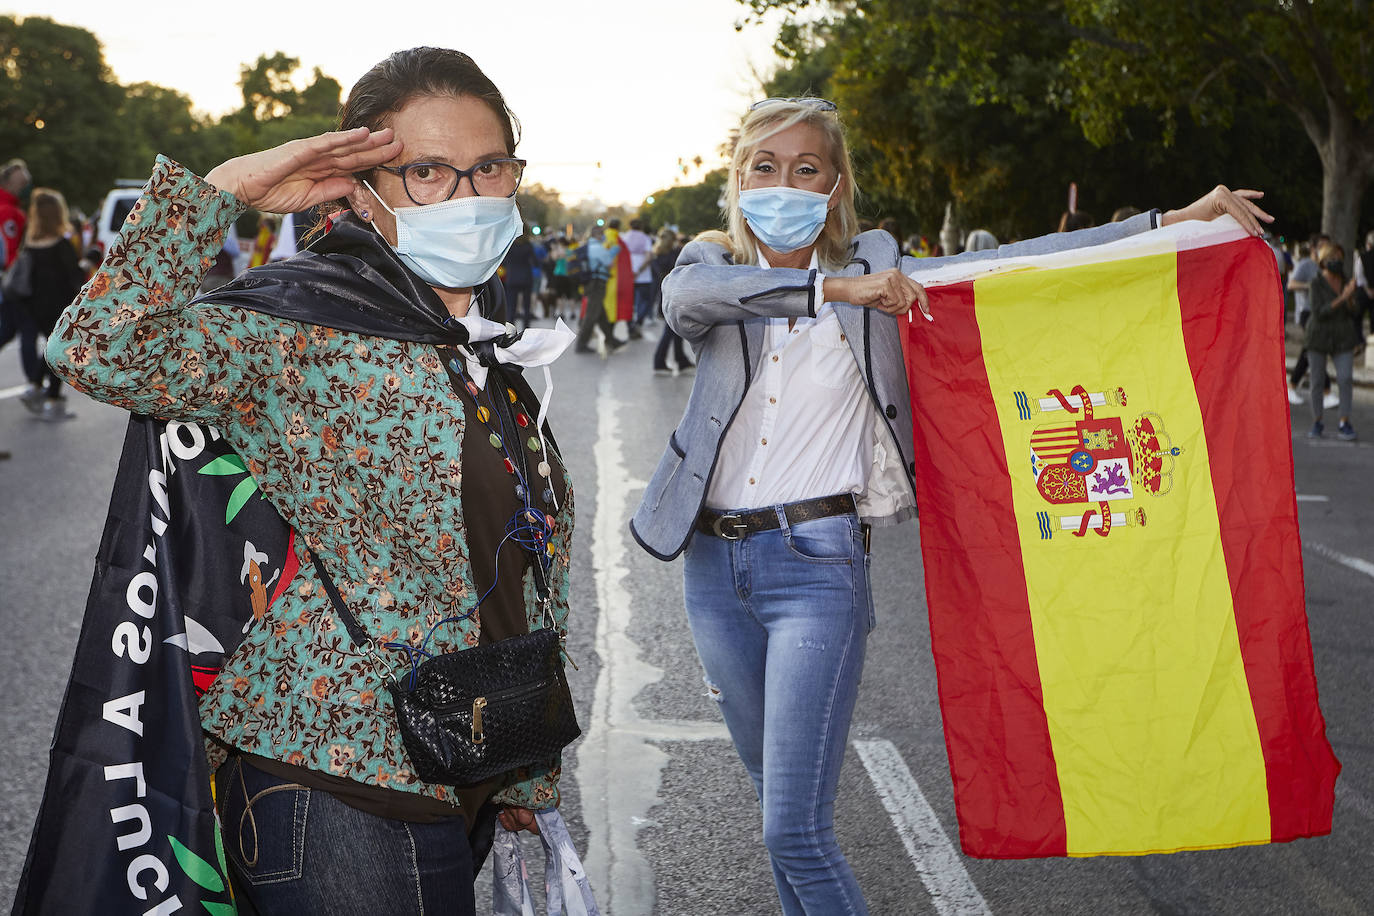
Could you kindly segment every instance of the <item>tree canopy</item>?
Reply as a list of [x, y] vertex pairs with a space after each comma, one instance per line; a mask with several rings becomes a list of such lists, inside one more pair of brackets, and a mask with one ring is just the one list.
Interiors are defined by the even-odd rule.
[[28, 163], [36, 184], [61, 190], [71, 204], [90, 213], [117, 179], [147, 176], [159, 152], [203, 174], [224, 159], [333, 129], [342, 95], [338, 81], [316, 69], [299, 89], [299, 60], [277, 51], [241, 68], [242, 107], [218, 120], [194, 111], [189, 97], [179, 91], [147, 82], [120, 85], [107, 68], [99, 41], [87, 30], [39, 17], [0, 16], [0, 56], [6, 75], [6, 91], [0, 95], [0, 161], [18, 156]]
[[[1038, 234], [1051, 229], [1064, 208], [1067, 183], [1078, 182], [1080, 206], [1102, 221], [1119, 205], [1179, 207], [1218, 183], [1262, 188], [1283, 232], [1298, 236], [1320, 228], [1353, 237], [1356, 206], [1368, 183], [1361, 156], [1374, 160], [1374, 136], [1369, 129], [1371, 18], [1351, 5], [1294, 0], [1153, 0], [1124, 4], [1110, 0], [801, 0], [740, 0], [756, 17], [773, 10], [812, 17], [783, 27], [776, 46], [782, 65], [765, 89], [771, 94], [792, 96], [808, 89], [835, 99], [849, 128], [869, 216], [890, 215], [928, 234], [936, 230], [946, 202], [952, 201], [963, 228], [986, 225], [1002, 238]], [[1348, 202], [1347, 214], [1329, 191], [1334, 183]], [[1331, 152], [1347, 137], [1346, 153]]]

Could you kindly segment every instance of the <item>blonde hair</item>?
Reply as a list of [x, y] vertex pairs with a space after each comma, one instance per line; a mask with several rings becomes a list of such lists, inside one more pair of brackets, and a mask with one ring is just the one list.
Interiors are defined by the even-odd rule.
[[1316, 259], [1318, 266], [1325, 270], [1324, 263], [1337, 254], [1343, 262], [1345, 256], [1343, 247], [1334, 241], [1325, 241], [1320, 244], [1317, 251]]
[[70, 229], [70, 222], [67, 204], [62, 194], [54, 189], [40, 187], [34, 189], [32, 193], [25, 240], [28, 243], [49, 238], [63, 238]]
[[829, 211], [825, 225], [814, 244], [820, 265], [824, 271], [838, 271], [850, 262], [853, 240], [858, 228], [855, 199], [857, 193], [849, 148], [836, 112], [821, 110], [799, 101], [776, 101], [746, 115], [734, 144], [729, 172], [724, 190], [724, 213], [727, 231], [712, 230], [699, 234], [696, 239], [720, 244], [731, 251], [737, 264], [757, 264], [757, 243], [739, 207], [740, 180], [745, 168], [760, 144], [769, 137], [799, 124], [808, 124], [820, 130], [828, 142], [831, 163], [843, 180], [836, 194], [839, 200]]

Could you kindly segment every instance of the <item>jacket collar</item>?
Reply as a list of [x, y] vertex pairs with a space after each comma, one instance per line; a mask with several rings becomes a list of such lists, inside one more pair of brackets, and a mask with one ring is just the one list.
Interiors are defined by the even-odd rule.
[[[233, 305], [287, 319], [373, 336], [443, 345], [468, 343], [468, 331], [451, 317], [435, 292], [401, 262], [393, 250], [370, 226], [350, 212], [337, 220], [330, 231], [297, 256], [251, 269], [230, 283], [199, 296], [193, 302]], [[474, 302], [480, 302], [483, 317], [502, 323], [505, 319], [504, 288], [495, 276], [474, 291]]]

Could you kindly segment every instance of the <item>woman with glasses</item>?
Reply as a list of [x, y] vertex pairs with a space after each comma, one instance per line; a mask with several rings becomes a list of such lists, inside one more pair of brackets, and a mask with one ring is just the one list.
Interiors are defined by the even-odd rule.
[[[216, 426], [245, 460], [263, 494], [294, 529], [300, 568], [230, 656], [199, 704], [203, 728], [229, 755], [216, 773], [217, 802], [241, 913], [474, 913], [472, 882], [497, 817], [512, 830], [530, 825], [534, 810], [558, 804], [559, 760], [548, 759], [472, 786], [431, 784], [416, 777], [398, 729], [384, 678], [425, 654], [434, 656], [525, 633], [545, 618], [535, 590], [550, 589], [555, 626], [564, 631], [572, 496], [551, 435], [538, 424], [539, 403], [517, 369], [496, 359], [546, 365], [573, 336], [566, 329], [529, 331], [517, 344], [508, 334], [497, 267], [522, 226], [514, 199], [525, 163], [514, 156], [517, 126], [498, 89], [466, 54], [419, 47], [393, 54], [359, 79], [342, 110], [340, 130], [225, 162], [202, 177], [163, 157], [99, 272], [63, 316], [48, 346], [52, 364], [80, 390], [132, 411]], [[263, 266], [199, 299], [192, 299], [228, 228], [247, 207], [290, 213], [333, 201], [333, 228], [298, 257]], [[368, 653], [349, 634], [349, 618], [375, 642]], [[331, 580], [347, 615], [338, 612], [325, 582]]]
[[[662, 287], [666, 320], [698, 353], [697, 375], [687, 408], [630, 524], [635, 537], [650, 554], [668, 561], [683, 552], [687, 618], [708, 684], [762, 804], [764, 837], [784, 914], [830, 916], [867, 912], [865, 901], [834, 836], [832, 810], [873, 614], [869, 581], [868, 527], [898, 523], [915, 515], [910, 400], [900, 347], [898, 319], [916, 305], [930, 319], [925, 291], [910, 275], [957, 259], [903, 257], [891, 234], [878, 230], [856, 234], [854, 170], [834, 104], [819, 98], [767, 99], [751, 107], [737, 137], [725, 191], [726, 232], [705, 232], [686, 247]], [[1254, 234], [1265, 215], [1249, 201], [1258, 193], [1220, 188], [1182, 211], [1145, 213], [1126, 222], [960, 255], [958, 259], [1008, 257], [1104, 243], [1169, 222], [1232, 213]]]

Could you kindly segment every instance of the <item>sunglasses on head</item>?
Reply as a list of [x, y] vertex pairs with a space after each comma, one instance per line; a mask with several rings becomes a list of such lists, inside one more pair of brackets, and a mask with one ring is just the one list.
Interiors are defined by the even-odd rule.
[[774, 105], [789, 104], [810, 108], [819, 111], [827, 112], [837, 110], [835, 103], [825, 99], [814, 97], [793, 97], [787, 98], [774, 97], [761, 100], [752, 104], [749, 108], [750, 112], [760, 110]]

